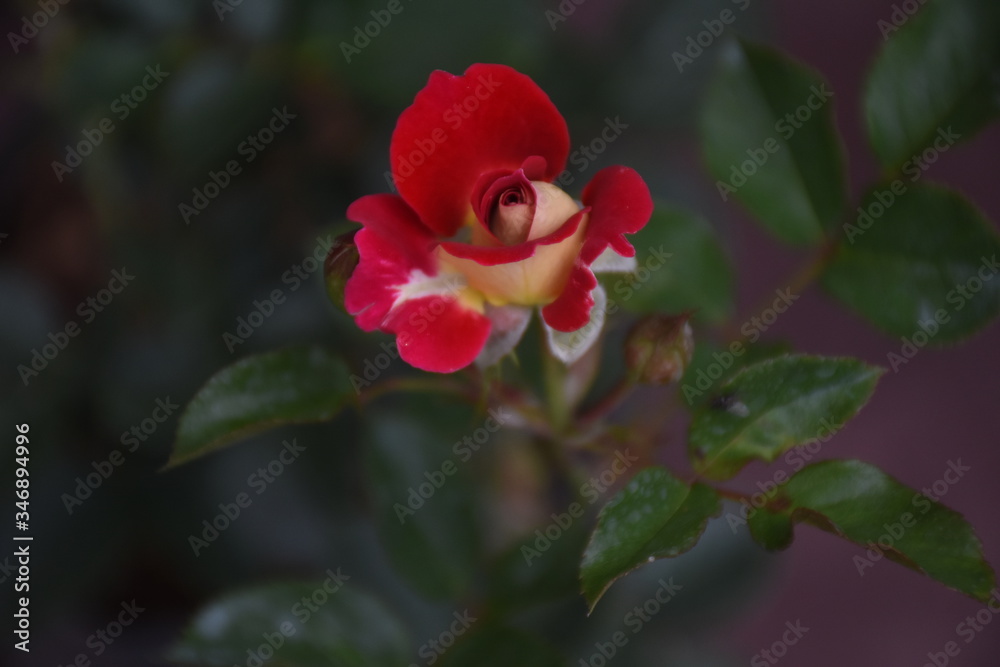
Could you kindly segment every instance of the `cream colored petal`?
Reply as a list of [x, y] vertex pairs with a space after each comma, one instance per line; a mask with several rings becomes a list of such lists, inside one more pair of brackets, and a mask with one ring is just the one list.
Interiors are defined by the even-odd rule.
[[573, 235], [559, 243], [537, 246], [533, 256], [521, 261], [491, 266], [483, 266], [472, 260], [452, 256], [440, 247], [436, 251], [439, 260], [450, 270], [464, 275], [469, 285], [480, 292], [492, 305], [543, 305], [552, 302], [563, 290], [569, 277], [573, 264], [581, 251], [589, 215], [585, 215]]
[[559, 229], [563, 224], [579, 211], [581, 207], [565, 192], [559, 188], [549, 183], [540, 181], [532, 181], [536, 196], [534, 219], [531, 224], [530, 232], [527, 236], [527, 240], [533, 240], [545, 237]]

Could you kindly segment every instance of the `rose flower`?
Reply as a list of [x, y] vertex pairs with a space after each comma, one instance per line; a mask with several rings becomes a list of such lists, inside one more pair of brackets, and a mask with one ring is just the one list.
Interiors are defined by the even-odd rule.
[[[583, 190], [580, 204], [553, 183], [563, 169], [570, 149], [567, 124], [547, 96], [531, 79], [506, 66], [476, 64], [460, 77], [437, 70], [398, 120], [390, 150], [393, 179], [399, 194], [364, 195], [348, 208], [348, 217], [364, 226], [354, 237], [360, 259], [345, 287], [345, 307], [362, 329], [394, 333], [401, 357], [416, 368], [449, 373], [475, 362], [483, 366], [496, 362], [517, 344], [537, 306], [554, 353], [567, 363], [579, 357], [599, 335], [606, 299], [593, 271], [633, 269], [635, 250], [623, 235], [641, 230], [653, 211], [647, 185], [633, 170], [617, 166], [600, 170]], [[566, 337], [576, 333], [572, 346]]]

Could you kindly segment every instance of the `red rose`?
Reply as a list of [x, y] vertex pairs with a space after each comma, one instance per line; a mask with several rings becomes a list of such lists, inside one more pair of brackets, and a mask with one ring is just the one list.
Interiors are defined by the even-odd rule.
[[[389, 155], [399, 196], [384, 194], [363, 196], [348, 208], [348, 217], [364, 226], [354, 238], [361, 258], [345, 289], [345, 306], [362, 329], [395, 333], [401, 357], [415, 367], [438, 372], [453, 372], [477, 360], [482, 365], [493, 363], [515, 346], [529, 321], [533, 306], [539, 308], [555, 352], [566, 362], [578, 357], [596, 337], [603, 319], [604, 296], [593, 271], [634, 259], [635, 250], [623, 235], [640, 231], [652, 214], [652, 201], [644, 181], [630, 168], [612, 167], [599, 171], [582, 192], [582, 206], [551, 182], [562, 172], [569, 152], [568, 128], [555, 106], [530, 78], [506, 66], [477, 64], [460, 77], [437, 70], [409, 108], [399, 117]], [[580, 344], [566, 345], [565, 334], [579, 331]]]

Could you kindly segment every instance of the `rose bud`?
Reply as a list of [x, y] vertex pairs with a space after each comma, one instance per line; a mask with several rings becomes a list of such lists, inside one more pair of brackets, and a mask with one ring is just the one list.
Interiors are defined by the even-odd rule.
[[688, 321], [692, 313], [683, 313], [679, 315], [652, 315], [642, 319], [630, 331], [625, 344], [625, 354], [627, 366], [637, 382], [651, 384], [667, 384], [679, 381], [691, 360], [694, 347], [692, 330]]
[[344, 293], [348, 281], [359, 263], [360, 257], [354, 238], [359, 230], [352, 231], [336, 237], [324, 261], [324, 279], [328, 295], [333, 303], [346, 312], [344, 305]]
[[345, 307], [362, 330], [394, 333], [401, 358], [417, 368], [446, 374], [475, 363], [486, 368], [513, 351], [535, 313], [539, 316], [552, 354], [565, 364], [572, 364], [599, 340], [606, 296], [594, 273], [628, 271], [635, 263], [635, 249], [625, 236], [642, 230], [654, 208], [647, 185], [635, 171], [618, 165], [599, 170], [576, 199], [555, 184], [565, 168], [571, 146], [566, 122], [546, 94], [528, 77], [503, 65], [477, 64], [458, 76], [437, 70], [399, 118], [390, 145], [391, 175], [398, 194], [367, 194], [349, 205], [347, 217], [363, 226], [355, 240], [360, 260], [345, 288]]

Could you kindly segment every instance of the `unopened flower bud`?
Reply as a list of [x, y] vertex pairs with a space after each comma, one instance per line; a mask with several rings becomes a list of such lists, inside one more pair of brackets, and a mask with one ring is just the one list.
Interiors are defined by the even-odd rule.
[[324, 278], [328, 296], [335, 305], [344, 311], [344, 293], [347, 282], [358, 265], [360, 257], [354, 238], [358, 230], [353, 230], [334, 239], [333, 243], [324, 261]]
[[651, 315], [639, 321], [631, 330], [625, 344], [625, 355], [628, 368], [638, 382], [650, 384], [669, 384], [680, 380], [691, 360], [694, 347], [692, 330], [689, 323], [690, 313], [685, 313], [678, 315]]

